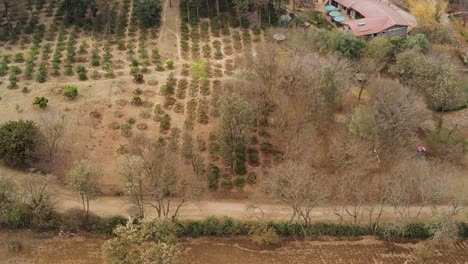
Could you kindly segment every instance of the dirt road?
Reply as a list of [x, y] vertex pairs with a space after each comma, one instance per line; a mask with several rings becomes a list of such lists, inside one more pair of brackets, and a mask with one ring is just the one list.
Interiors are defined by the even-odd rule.
[[[268, 220], [289, 220], [292, 214], [291, 208], [284, 204], [274, 203], [269, 203], [264, 201], [251, 199], [249, 200], [226, 200], [220, 199], [216, 200], [210, 199], [188, 204], [181, 209], [180, 217], [184, 219], [201, 219], [210, 216], [222, 217], [226, 216], [238, 219], [249, 220], [270, 219]], [[20, 186], [29, 181], [38, 182], [47, 181], [48, 187], [53, 196], [57, 210], [63, 212], [73, 209], [81, 210], [81, 206], [80, 200], [77, 194], [66, 188], [51, 175], [43, 176], [21, 172], [3, 168], [0, 168], [0, 178], [6, 178], [13, 179]], [[137, 209], [123, 196], [100, 196], [96, 199], [91, 201], [91, 212], [100, 216], [105, 216], [120, 215], [125, 217], [134, 215]], [[338, 218], [334, 213], [334, 208], [331, 206], [315, 208], [311, 214], [314, 221], [327, 220], [338, 220]], [[396, 217], [393, 207], [384, 207], [383, 219], [392, 219]], [[422, 210], [421, 217], [429, 217], [432, 212], [431, 208], [427, 207]], [[155, 215], [155, 210], [147, 205], [146, 210], [147, 216], [151, 217]], [[413, 216], [419, 210], [419, 206], [410, 208]], [[362, 220], [368, 219], [368, 215], [366, 211], [362, 209]], [[460, 219], [468, 220], [468, 215], [460, 215]], [[439, 207], [439, 209], [444, 209], [444, 207]]]

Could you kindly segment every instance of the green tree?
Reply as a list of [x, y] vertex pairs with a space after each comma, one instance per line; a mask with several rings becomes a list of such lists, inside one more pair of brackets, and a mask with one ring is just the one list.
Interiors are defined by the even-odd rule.
[[83, 210], [85, 218], [86, 223], [88, 223], [89, 217], [90, 203], [89, 203], [91, 199], [95, 198], [98, 192], [98, 188], [101, 175], [101, 173], [92, 163], [87, 160], [82, 160], [74, 163], [68, 174], [68, 185], [77, 192], [78, 192], [81, 198]]
[[363, 38], [359, 38], [350, 33], [343, 33], [338, 36], [337, 50], [344, 56], [350, 58], [358, 58], [364, 50], [366, 46], [366, 42]]
[[160, 0], [139, 0], [136, 2], [135, 11], [136, 17], [138, 17], [140, 21], [141, 26], [146, 27], [158, 26], [160, 23], [162, 9], [161, 5]]
[[24, 167], [30, 164], [37, 147], [40, 142], [40, 133], [36, 124], [31, 121], [26, 121], [20, 120], [18, 121], [10, 121], [1, 125], [0, 128], [0, 159], [8, 165], [16, 167]]
[[250, 104], [237, 94], [230, 94], [221, 98], [220, 116], [221, 118], [218, 129], [219, 137], [222, 149], [222, 153], [226, 163], [230, 165], [232, 173], [234, 172], [238, 153], [237, 148], [245, 145], [246, 136], [252, 127], [253, 123], [253, 117], [254, 115], [252, 110]]

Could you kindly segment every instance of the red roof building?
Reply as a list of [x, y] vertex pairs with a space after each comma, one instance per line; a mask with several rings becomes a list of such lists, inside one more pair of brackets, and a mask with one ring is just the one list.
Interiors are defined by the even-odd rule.
[[342, 23], [346, 29], [352, 31], [357, 36], [366, 36], [370, 38], [378, 36], [384, 36], [388, 37], [395, 36], [406, 36], [409, 24], [395, 9], [377, 0], [331, 0], [330, 4], [336, 7], [339, 11], [347, 13], [353, 20], [346, 21]]

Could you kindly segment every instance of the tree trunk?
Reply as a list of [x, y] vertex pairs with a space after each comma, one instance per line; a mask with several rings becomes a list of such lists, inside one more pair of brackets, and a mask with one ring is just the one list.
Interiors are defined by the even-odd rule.
[[293, 12], [297, 11], [296, 10], [296, 0], [293, 0]]
[[216, 5], [217, 17], [221, 16], [220, 15], [220, 13], [219, 0], [216, 0]]
[[172, 0], [169, 0], [169, 5], [172, 9]]
[[9, 16], [9, 3], [5, 0], [3, 1], [4, 5], [4, 11], [7, 22], [9, 34], [11, 34], [12, 30], [12, 28]]
[[190, 11], [189, 0], [185, 0], [186, 3], [187, 17], [188, 20], [187, 23], [190, 23]]
[[242, 29], [243, 24], [242, 26], [241, 17], [240, 10], [239, 6], [236, 6], [236, 12], [238, 19], [239, 23], [240, 23]]
[[359, 94], [358, 97], [358, 102], [360, 102], [361, 96], [364, 89], [364, 88], [363, 84], [360, 88]]

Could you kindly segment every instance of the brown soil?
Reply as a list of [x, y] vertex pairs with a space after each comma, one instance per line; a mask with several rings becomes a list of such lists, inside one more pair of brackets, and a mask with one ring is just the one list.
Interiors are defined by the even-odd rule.
[[[417, 250], [423, 247], [423, 243], [386, 243], [370, 237], [364, 237], [356, 240], [336, 240], [325, 238], [314, 241], [284, 241], [275, 246], [261, 246], [254, 244], [246, 238], [217, 238], [183, 239], [179, 244], [179, 254], [175, 263], [206, 264], [246, 264], [333, 263], [406, 263], [406, 261], [414, 261]], [[89, 234], [68, 237], [51, 234], [40, 234], [27, 231], [12, 231], [0, 230], [0, 263], [28, 263], [43, 264], [56, 263], [79, 264], [88, 263], [93, 264], [104, 263], [102, 247], [107, 238]], [[466, 263], [468, 259], [468, 241], [461, 241], [450, 247], [441, 247], [434, 250], [431, 260], [435, 263]]]

